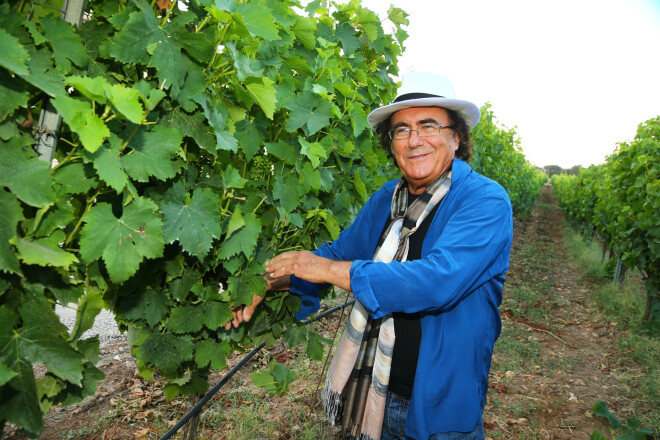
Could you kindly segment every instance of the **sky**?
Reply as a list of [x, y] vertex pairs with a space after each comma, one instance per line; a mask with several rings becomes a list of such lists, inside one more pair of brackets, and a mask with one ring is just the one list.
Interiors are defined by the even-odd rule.
[[384, 19], [391, 4], [407, 12], [410, 23], [404, 52], [399, 61], [400, 73], [415, 71], [435, 72], [452, 80], [458, 98], [469, 100], [480, 106], [488, 101], [500, 127], [515, 128], [528, 161], [537, 166], [556, 165], [566, 168], [603, 163], [619, 143], [633, 141], [639, 124], [660, 114], [660, 0], [555, 0], [551, 2], [530, 0], [362, 0], [362, 4]]

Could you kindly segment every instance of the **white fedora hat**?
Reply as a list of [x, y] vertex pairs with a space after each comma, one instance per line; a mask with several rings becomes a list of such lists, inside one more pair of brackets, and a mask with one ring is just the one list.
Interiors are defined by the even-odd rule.
[[446, 78], [437, 74], [422, 72], [412, 72], [403, 74], [401, 86], [393, 103], [379, 108], [371, 112], [368, 117], [368, 123], [374, 131], [378, 124], [387, 119], [395, 112], [404, 109], [414, 107], [439, 107], [457, 111], [463, 118], [470, 128], [476, 126], [480, 118], [480, 110], [474, 103], [464, 100], [456, 99], [454, 89], [450, 81]]

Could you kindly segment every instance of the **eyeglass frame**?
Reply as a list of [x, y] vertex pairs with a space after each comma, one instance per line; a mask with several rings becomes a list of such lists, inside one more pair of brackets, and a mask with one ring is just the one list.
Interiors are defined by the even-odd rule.
[[[413, 131], [417, 132], [418, 137], [428, 137], [435, 136], [440, 134], [440, 130], [444, 128], [454, 128], [454, 125], [444, 125], [433, 122], [428, 122], [421, 125], [414, 129], [407, 127], [399, 127], [389, 130], [388, 133], [390, 140], [405, 140], [409, 139]], [[437, 126], [438, 132], [433, 134], [423, 135], [420, 134], [419, 129], [422, 126], [429, 126], [427, 125]], [[407, 129], [408, 131], [408, 136], [404, 138], [394, 138], [394, 130]]]

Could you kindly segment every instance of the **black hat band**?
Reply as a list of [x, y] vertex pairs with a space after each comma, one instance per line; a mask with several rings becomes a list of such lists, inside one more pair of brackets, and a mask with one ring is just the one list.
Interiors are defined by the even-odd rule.
[[397, 97], [394, 101], [394, 103], [398, 103], [398, 102], [416, 99], [427, 98], [444, 98], [444, 96], [422, 93], [409, 93]]

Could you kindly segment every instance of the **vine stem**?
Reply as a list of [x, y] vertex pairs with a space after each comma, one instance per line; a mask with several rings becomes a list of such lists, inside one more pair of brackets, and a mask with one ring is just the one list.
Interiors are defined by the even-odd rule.
[[88, 199], [86, 207], [84, 212], [76, 224], [74, 228], [65, 241], [64, 244], [66, 246], [70, 243], [73, 238], [78, 231], [85, 217], [91, 208], [92, 205], [96, 199], [101, 193], [100, 189], [94, 196]]

